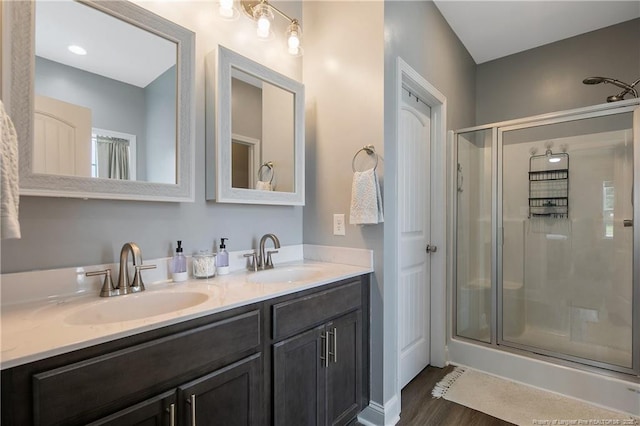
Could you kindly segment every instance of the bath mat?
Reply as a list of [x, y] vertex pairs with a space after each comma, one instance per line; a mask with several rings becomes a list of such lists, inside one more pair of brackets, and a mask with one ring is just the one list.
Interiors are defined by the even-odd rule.
[[587, 403], [483, 373], [467, 368], [456, 367], [453, 371], [443, 378], [432, 390], [433, 397], [438, 398], [442, 397], [450, 401], [518, 425], [590, 425], [595, 424], [610, 425], [640, 425], [640, 418], [635, 418], [630, 415], [603, 409]]

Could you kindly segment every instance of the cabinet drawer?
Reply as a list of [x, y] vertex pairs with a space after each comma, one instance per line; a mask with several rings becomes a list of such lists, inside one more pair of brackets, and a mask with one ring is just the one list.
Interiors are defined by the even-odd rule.
[[273, 335], [273, 339], [277, 340], [305, 330], [321, 323], [331, 318], [349, 311], [361, 307], [362, 301], [361, 284], [359, 280], [340, 287], [273, 305]]
[[258, 349], [261, 343], [260, 334], [260, 311], [258, 310], [166, 337], [34, 375], [33, 379], [34, 401], [34, 419], [36, 425], [68, 424], [83, 419], [92, 412], [138, 392], [144, 393], [160, 384], [170, 386], [183, 376], [237, 353], [243, 353], [252, 349]]

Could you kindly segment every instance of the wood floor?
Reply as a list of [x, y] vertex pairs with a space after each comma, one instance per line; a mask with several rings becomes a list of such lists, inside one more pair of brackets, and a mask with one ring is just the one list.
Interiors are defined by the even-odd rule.
[[429, 366], [418, 375], [402, 390], [401, 401], [402, 405], [399, 426], [501, 426], [512, 425], [510, 423], [455, 403], [448, 401], [443, 398], [436, 399], [431, 397], [431, 391], [435, 385], [440, 380], [454, 368], [450, 366], [442, 369]]

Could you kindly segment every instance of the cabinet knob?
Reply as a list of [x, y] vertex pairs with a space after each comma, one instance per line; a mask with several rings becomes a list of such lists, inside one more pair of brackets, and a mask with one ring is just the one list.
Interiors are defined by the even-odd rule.
[[434, 253], [437, 252], [437, 246], [433, 245], [427, 245], [426, 248], [426, 252], [430, 254], [430, 253]]

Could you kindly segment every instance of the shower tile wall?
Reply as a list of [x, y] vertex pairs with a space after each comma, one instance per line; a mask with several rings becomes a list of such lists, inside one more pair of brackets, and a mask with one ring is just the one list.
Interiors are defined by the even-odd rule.
[[[503, 337], [506, 341], [631, 368], [632, 228], [623, 226], [623, 219], [632, 219], [631, 190], [633, 167], [631, 130], [621, 130], [565, 137], [570, 125], [552, 128], [519, 130], [504, 133], [503, 160], [503, 220], [504, 234], [503, 257]], [[551, 141], [554, 153], [565, 149], [569, 154], [569, 219], [528, 218], [528, 179], [529, 159], [533, 151], [541, 155]], [[542, 134], [545, 130], [564, 137], [532, 139], [534, 132]], [[604, 193], [611, 193], [606, 187], [614, 187], [613, 206], [605, 204]]]

